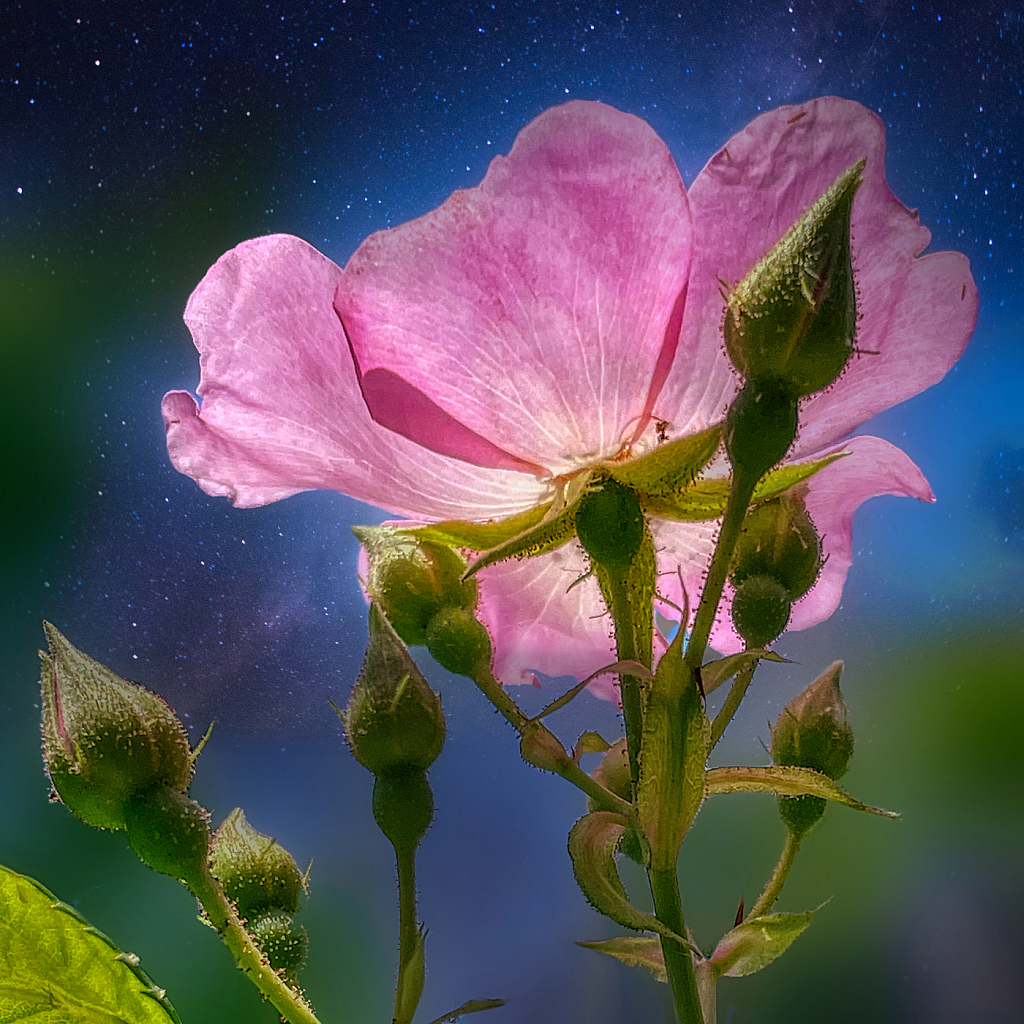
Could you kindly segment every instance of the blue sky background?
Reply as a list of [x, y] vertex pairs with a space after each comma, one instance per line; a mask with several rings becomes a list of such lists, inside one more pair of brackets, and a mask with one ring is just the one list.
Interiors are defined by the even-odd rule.
[[[356, 544], [348, 524], [378, 521], [378, 511], [324, 491], [249, 511], [209, 497], [168, 465], [158, 404], [166, 389], [197, 386], [199, 361], [179, 315], [191, 290], [220, 253], [255, 234], [294, 232], [342, 264], [366, 234], [421, 214], [479, 178], [532, 116], [568, 98], [596, 98], [646, 118], [668, 143], [688, 184], [714, 151], [760, 111], [830, 93], [864, 102], [887, 123], [889, 184], [933, 232], [932, 247], [967, 253], [982, 296], [978, 330], [966, 355], [942, 383], [865, 428], [902, 446], [921, 466], [939, 498], [934, 506], [883, 497], [862, 507], [855, 522], [855, 561], [840, 610], [827, 624], [779, 642], [796, 664], [762, 675], [721, 749], [722, 761], [764, 763], [768, 719], [835, 657], [847, 660], [844, 687], [859, 745], [848, 787], [907, 816], [899, 827], [834, 809], [810, 840], [779, 906], [797, 911], [833, 899], [789, 955], [760, 976], [722, 983], [720, 1020], [727, 1024], [804, 1020], [934, 1022], [1009, 1019], [1024, 997], [1020, 977], [1021, 845], [1022, 579], [1024, 572], [1024, 349], [1021, 345], [1024, 211], [1024, 20], [1014, 6], [872, 2], [395, 3], [0, 3], [0, 512], [4, 536], [0, 565], [0, 861], [39, 879], [141, 958], [187, 1022], [273, 1020], [194, 916], [191, 897], [137, 864], [121, 836], [90, 831], [48, 801], [38, 756], [37, 657], [43, 617], [117, 671], [163, 694], [197, 736], [217, 721], [192, 791], [220, 819], [235, 806], [314, 868], [305, 919], [313, 945], [305, 982], [324, 1022], [389, 1019], [396, 924], [390, 851], [369, 817], [370, 778], [349, 758], [327, 698], [343, 703], [363, 655], [366, 610], [354, 582]], [[424, 1021], [473, 996], [510, 996], [494, 1024], [664, 1020], [656, 983], [571, 943], [611, 932], [573, 885], [564, 836], [582, 808], [574, 790], [521, 764], [511, 735], [467, 685], [429, 667], [448, 710], [450, 740], [433, 773], [439, 814], [421, 853], [422, 915], [430, 930]], [[681, 861], [690, 923], [706, 947], [730, 925], [739, 897], [756, 898], [782, 837], [770, 798], [735, 798], [706, 806]], [[613, 708], [585, 696], [561, 720], [570, 741], [581, 728], [617, 729]]]

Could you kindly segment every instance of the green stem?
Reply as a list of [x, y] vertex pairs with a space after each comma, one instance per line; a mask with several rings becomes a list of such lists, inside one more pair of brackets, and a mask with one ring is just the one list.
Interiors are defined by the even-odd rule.
[[777, 900], [790, 871], [800, 846], [800, 839], [796, 839], [790, 832], [787, 838], [778, 862], [762, 894], [744, 920], [749, 920], [769, 913]]
[[319, 1024], [318, 1018], [298, 991], [292, 988], [273, 970], [242, 924], [220, 885], [207, 871], [201, 884], [193, 886], [192, 890], [199, 900], [210, 922], [220, 935], [240, 969], [256, 987], [263, 997], [269, 1001], [287, 1024]]
[[727, 698], [712, 723], [709, 751], [717, 744], [738, 708], [751, 682], [757, 663], [753, 661], [737, 673]]
[[[663, 936], [661, 942], [666, 971], [673, 993], [677, 1024], [715, 1024], [704, 1021], [691, 952], [674, 940]], [[649, 868], [648, 875], [657, 918], [681, 936], [686, 936], [675, 867], [668, 869]]]
[[[422, 963], [417, 967], [414, 963], [417, 957], [420, 938], [417, 917], [417, 906], [415, 872], [415, 847], [409, 844], [408, 848], [395, 846], [398, 878], [400, 922], [398, 979], [396, 986], [396, 999], [393, 1024], [410, 1024], [422, 989], [422, 978], [411, 978], [410, 971], [422, 971]], [[418, 987], [412, 1006], [404, 1005], [407, 1001], [400, 998], [411, 986]]]
[[718, 608], [736, 544], [740, 534], [744, 518], [752, 499], [758, 478], [753, 478], [734, 468], [729, 497], [717, 539], [716, 546], [684, 657], [684, 664], [692, 670], [697, 669], [702, 662]]
[[[609, 608], [614, 624], [617, 652], [619, 661], [637, 661], [649, 667], [651, 659], [650, 653], [645, 657], [638, 651], [635, 632], [633, 624], [634, 620], [628, 585], [625, 576], [606, 570], [609, 593]], [[635, 792], [640, 776], [640, 750], [643, 726], [640, 680], [633, 676], [620, 674], [620, 688], [631, 778]]]
[[[570, 757], [566, 756], [564, 760], [560, 758], [551, 765], [551, 770], [582, 791], [593, 800], [598, 809], [609, 810], [622, 814], [632, 821], [636, 818], [632, 804], [615, 795], [592, 778]], [[486, 665], [477, 666], [471, 677], [483, 694], [521, 736], [527, 728], [548, 733], [547, 728], [541, 722], [531, 720], [508, 694]]]

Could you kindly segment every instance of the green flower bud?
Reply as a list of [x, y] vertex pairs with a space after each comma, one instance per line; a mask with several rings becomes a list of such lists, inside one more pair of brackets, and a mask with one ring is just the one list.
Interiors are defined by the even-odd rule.
[[400, 853], [414, 850], [431, 824], [434, 810], [432, 792], [423, 771], [407, 770], [378, 774], [375, 780], [372, 806], [374, 818], [379, 828]]
[[790, 493], [759, 504], [747, 513], [733, 559], [733, 566], [730, 577], [735, 585], [752, 576], [767, 576], [777, 581], [786, 590], [791, 601], [797, 600], [809, 591], [817, 579], [821, 566], [821, 545], [816, 531], [799, 497]]
[[[846, 771], [853, 752], [853, 732], [847, 722], [847, 711], [838, 685], [844, 663], [836, 661], [816, 680], [786, 705], [771, 732], [771, 752], [776, 765], [812, 768], [837, 781]], [[816, 796], [780, 797], [780, 813], [788, 829], [798, 838], [807, 832], [824, 813], [825, 800]]]
[[[592, 778], [614, 794], [627, 801], [632, 803], [632, 784], [626, 738], [621, 738], [611, 745], [599, 764], [590, 774]], [[640, 865], [644, 863], [644, 857], [638, 835], [633, 827], [628, 827], [623, 835], [619, 845], [619, 850]], [[588, 810], [593, 811], [598, 809], [592, 799], [588, 797]]]
[[472, 611], [464, 608], [449, 607], [441, 610], [431, 621], [426, 632], [426, 645], [429, 652], [440, 665], [450, 671], [459, 675], [472, 676], [477, 667], [490, 665], [492, 651], [490, 637], [486, 629], [475, 617]]
[[356, 527], [354, 531], [367, 550], [370, 566], [367, 586], [371, 599], [380, 606], [399, 636], [409, 645], [425, 644], [428, 624], [441, 610], [450, 607], [474, 610], [479, 599], [476, 580], [461, 580], [468, 565], [458, 552], [446, 546], [418, 540], [414, 535], [388, 527]]
[[749, 382], [776, 382], [793, 398], [823, 390], [838, 378], [853, 351], [857, 316], [850, 239], [851, 209], [865, 163], [863, 159], [843, 173], [812, 207], [754, 267], [727, 297], [724, 332], [727, 351], [735, 366]]
[[614, 571], [626, 570], [639, 551], [644, 538], [645, 520], [636, 492], [611, 478], [606, 478], [584, 495], [576, 512], [576, 531], [581, 545], [595, 562]]
[[542, 722], [531, 722], [524, 726], [521, 736], [520, 751], [525, 762], [542, 770], [557, 773], [570, 761], [570, 757], [557, 737], [546, 728]]
[[778, 581], [766, 576], [761, 575], [744, 578], [736, 587], [733, 598], [731, 613], [734, 626], [749, 648], [763, 648], [776, 639], [784, 630], [789, 620], [792, 604], [787, 590]]
[[294, 858], [273, 839], [253, 829], [240, 808], [236, 808], [227, 817], [213, 836], [210, 852], [210, 871], [221, 884], [227, 897], [235, 903], [239, 916], [251, 922], [273, 911], [291, 914], [298, 909], [303, 880]]
[[798, 420], [797, 401], [774, 383], [748, 382], [736, 396], [727, 414], [723, 436], [728, 457], [733, 467], [758, 479], [783, 459], [795, 439]]
[[267, 956], [271, 969], [277, 972], [289, 983], [293, 985], [297, 984], [297, 977], [306, 955], [308, 946], [308, 938], [305, 930], [295, 925], [287, 914], [271, 914], [256, 921], [249, 929], [257, 946]]
[[344, 712], [340, 714], [345, 730], [345, 736], [352, 753], [362, 765], [375, 774], [408, 768], [423, 771], [435, 761], [444, 744], [446, 728], [440, 697], [429, 686], [397, 634], [376, 604], [371, 604], [369, 615], [369, 641], [363, 667]]
[[50, 654], [41, 653], [42, 727], [43, 756], [53, 787], [70, 810], [84, 822], [97, 828], [120, 829], [125, 828], [125, 804], [134, 795], [163, 785], [178, 792], [186, 790], [192, 775], [191, 751], [185, 729], [161, 697], [118, 676], [70, 644], [51, 624], [44, 623]]
[[142, 861], [155, 870], [180, 880], [193, 889], [202, 884], [205, 874], [209, 841], [209, 814], [195, 801], [190, 799], [186, 793], [163, 787], [134, 797], [125, 804], [125, 826], [132, 849]]

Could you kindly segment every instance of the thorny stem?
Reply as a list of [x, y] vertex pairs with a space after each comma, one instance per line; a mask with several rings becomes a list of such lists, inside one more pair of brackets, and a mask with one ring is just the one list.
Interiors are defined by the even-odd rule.
[[729, 693], [721, 708], [712, 723], [709, 750], [715, 748], [738, 708], [750, 684], [757, 662], [753, 660], [749, 665], [743, 668], [737, 673]]
[[220, 885], [207, 870], [201, 883], [193, 886], [192, 890], [200, 902], [209, 921], [218, 932], [240, 969], [256, 987], [263, 997], [269, 1001], [287, 1024], [319, 1024], [318, 1018], [298, 990], [292, 988], [270, 967], [266, 958], [245, 929]]
[[[563, 778], [582, 791], [593, 800], [598, 809], [611, 810], [624, 815], [632, 822], [635, 816], [632, 805], [608, 790], [591, 777], [569, 756], [555, 766], [554, 770]], [[521, 735], [527, 728], [548, 731], [541, 722], [531, 720], [505, 691], [502, 685], [485, 665], [477, 666], [471, 677], [483, 694]]]
[[789, 833], [778, 862], [763, 892], [744, 920], [746, 921], [769, 913], [777, 900], [790, 871], [800, 846], [800, 840]]

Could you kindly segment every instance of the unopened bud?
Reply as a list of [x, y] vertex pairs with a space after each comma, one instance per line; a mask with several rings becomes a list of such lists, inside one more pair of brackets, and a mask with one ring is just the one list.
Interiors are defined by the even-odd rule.
[[790, 617], [792, 604], [787, 590], [776, 580], [764, 575], [747, 577], [737, 584], [734, 592], [731, 611], [734, 626], [749, 648], [763, 648], [775, 640], [785, 629]]
[[441, 666], [454, 673], [461, 675], [472, 676], [478, 668], [490, 666], [492, 650], [490, 637], [486, 629], [469, 609], [449, 607], [440, 611], [431, 621], [427, 628], [425, 640], [428, 651]]
[[184, 793], [193, 774], [187, 731], [160, 696], [123, 679], [70, 644], [51, 624], [44, 623], [50, 654], [41, 653], [42, 725], [43, 755], [52, 784], [64, 803], [84, 822], [98, 828], [119, 829], [125, 828], [125, 805], [133, 796], [162, 786]]
[[409, 645], [425, 644], [428, 624], [441, 610], [451, 607], [473, 610], [477, 605], [478, 592], [475, 580], [461, 580], [468, 565], [458, 552], [444, 545], [421, 541], [411, 534], [388, 527], [358, 527], [353, 530], [368, 552], [369, 563], [367, 586], [371, 600], [379, 605], [400, 637]]
[[635, 491], [611, 478], [607, 478], [596, 484], [582, 499], [576, 514], [576, 528], [579, 541], [593, 561], [614, 571], [625, 571], [641, 548], [645, 529], [644, 515]]
[[272, 838], [257, 831], [248, 823], [241, 808], [236, 808], [227, 817], [214, 834], [210, 851], [210, 871], [221, 884], [227, 897], [234, 902], [241, 918], [253, 921], [273, 911], [291, 914], [298, 909], [302, 876], [292, 855]]
[[425, 834], [432, 821], [434, 809], [432, 792], [423, 771], [410, 770], [378, 774], [375, 779], [372, 808], [375, 821], [382, 832], [391, 842], [399, 853], [411, 853]]
[[250, 931], [256, 944], [267, 957], [271, 969], [278, 973], [291, 985], [296, 985], [298, 973], [307, 954], [308, 938], [304, 929], [295, 925], [288, 914], [271, 914], [260, 919], [250, 926]]
[[571, 759], [560, 741], [540, 722], [530, 722], [523, 728], [520, 745], [521, 756], [527, 763], [542, 770], [558, 773]]
[[735, 397], [728, 411], [723, 434], [727, 454], [733, 467], [757, 480], [784, 458], [796, 436], [798, 417], [797, 400], [776, 384], [748, 381]]
[[752, 576], [767, 576], [777, 581], [786, 590], [791, 601], [795, 601], [806, 594], [816, 581], [821, 567], [821, 546], [817, 533], [798, 496], [788, 493], [777, 498], [763, 502], [748, 512], [735, 550], [730, 578], [735, 585]]
[[446, 728], [440, 697], [429, 686], [403, 643], [375, 603], [371, 604], [369, 614], [369, 642], [361, 673], [354, 687], [348, 704], [341, 716], [348, 745], [358, 761], [373, 773], [407, 769], [424, 770], [436, 760], [444, 744]]
[[851, 209], [865, 163], [863, 160], [846, 170], [728, 295], [724, 327], [726, 347], [731, 360], [748, 382], [775, 382], [791, 397], [800, 397], [826, 388], [840, 375], [853, 351], [857, 314], [850, 237]]
[[164, 787], [133, 797], [125, 804], [125, 825], [129, 842], [139, 859], [155, 870], [181, 880], [193, 890], [202, 885], [205, 876], [209, 838], [209, 814], [195, 801], [190, 799], [186, 793]]
[[[847, 711], [838, 685], [844, 663], [836, 661], [816, 680], [786, 705], [771, 731], [771, 753], [776, 765], [806, 767], [822, 773], [835, 781], [846, 772], [853, 752], [854, 741], [852, 729], [847, 722]], [[799, 837], [806, 833], [824, 812], [825, 799], [809, 796], [780, 798], [780, 812], [784, 822], [793, 834]]]

